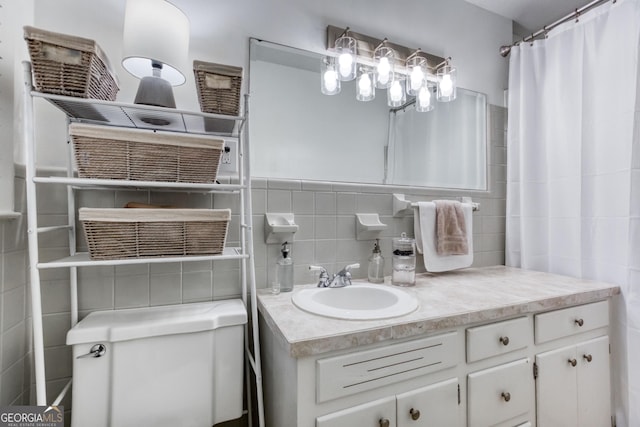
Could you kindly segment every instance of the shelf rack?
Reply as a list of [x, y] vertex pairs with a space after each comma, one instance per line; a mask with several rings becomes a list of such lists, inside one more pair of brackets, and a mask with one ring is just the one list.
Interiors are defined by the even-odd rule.
[[[247, 371], [246, 379], [249, 421], [252, 426], [251, 376], [249, 370], [254, 371], [258, 425], [264, 427], [264, 412], [253, 245], [251, 191], [248, 129], [248, 94], [244, 98], [244, 116], [228, 116], [150, 106], [62, 96], [37, 92], [33, 88], [30, 62], [24, 62], [23, 142], [26, 160], [27, 226], [34, 354], [36, 385], [36, 401], [38, 405], [47, 405], [40, 277], [40, 269], [68, 268], [70, 272], [71, 328], [78, 322], [77, 268], [82, 267], [205, 261], [212, 260], [236, 260], [240, 262], [242, 299], [248, 312], [251, 324], [245, 324], [245, 356]], [[98, 124], [111, 126], [203, 134], [238, 140], [239, 167], [236, 184], [200, 184], [79, 178], [75, 176], [72, 148], [69, 144], [66, 176], [36, 177], [36, 139], [34, 133], [34, 98], [42, 98], [64, 112], [68, 121]], [[160, 191], [173, 191], [238, 194], [240, 199], [240, 247], [226, 247], [221, 255], [205, 256], [180, 256], [108, 260], [91, 260], [88, 253], [76, 253], [76, 210], [74, 192], [80, 190], [113, 190], [118, 188]], [[38, 227], [36, 184], [66, 186], [68, 198], [68, 224], [59, 226]], [[38, 251], [38, 235], [58, 230], [68, 230], [70, 256], [47, 262], [40, 262]], [[51, 404], [58, 405], [70, 388], [70, 381]]]

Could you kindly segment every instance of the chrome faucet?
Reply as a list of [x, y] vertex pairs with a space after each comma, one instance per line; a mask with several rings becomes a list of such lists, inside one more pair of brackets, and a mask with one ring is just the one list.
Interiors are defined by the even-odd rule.
[[325, 287], [334, 288], [344, 287], [350, 285], [351, 285], [351, 277], [350, 269], [356, 269], [360, 267], [360, 263], [358, 263], [348, 265], [338, 272], [332, 275], [331, 279], [329, 279], [329, 276], [325, 268], [320, 266], [309, 266], [309, 271], [320, 271], [319, 280], [317, 287], [327, 288]]

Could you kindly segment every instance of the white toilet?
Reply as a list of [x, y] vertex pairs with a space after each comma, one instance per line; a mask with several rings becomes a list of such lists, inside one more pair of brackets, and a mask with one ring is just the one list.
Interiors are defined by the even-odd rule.
[[[243, 408], [243, 326], [247, 321], [246, 310], [241, 300], [226, 300], [212, 302], [134, 309], [92, 312], [67, 333], [67, 344], [73, 346], [72, 427], [138, 427], [142, 426], [169, 427], [210, 427], [214, 424], [241, 417]], [[95, 353], [104, 353], [96, 358]]]

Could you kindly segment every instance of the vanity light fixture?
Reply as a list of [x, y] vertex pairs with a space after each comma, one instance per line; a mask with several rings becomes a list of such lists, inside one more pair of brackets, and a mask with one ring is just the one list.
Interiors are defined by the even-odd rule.
[[357, 45], [356, 39], [349, 36], [349, 27], [347, 27], [339, 38], [335, 42], [335, 50], [337, 54], [338, 69], [339, 79], [342, 81], [350, 81], [356, 78], [356, 67]]
[[375, 97], [375, 92], [374, 73], [372, 68], [366, 66], [358, 65], [359, 73], [357, 80], [356, 89], [356, 99], [359, 101], [372, 101]]
[[386, 45], [387, 39], [385, 38], [374, 51], [373, 59], [375, 70], [375, 86], [379, 89], [388, 89], [393, 81], [394, 77], [395, 55], [395, 51]]
[[[345, 29], [332, 26], [327, 26], [327, 49], [331, 52], [322, 61], [321, 85], [323, 94], [332, 95], [340, 92], [340, 82], [356, 79], [356, 98], [361, 101], [369, 101], [375, 98], [375, 89], [387, 89], [387, 105], [393, 108], [404, 107], [414, 103], [417, 112], [433, 111], [436, 101], [448, 102], [456, 99], [457, 69], [450, 64], [451, 58], [444, 58], [424, 52], [419, 49], [412, 49], [389, 42], [386, 38], [382, 40], [351, 31], [349, 27]], [[407, 103], [407, 96], [412, 97]]]
[[189, 45], [190, 25], [187, 16], [177, 7], [165, 0], [127, 0], [125, 12], [123, 39], [123, 57], [122, 64], [125, 69], [134, 76], [141, 79], [134, 103], [172, 108], [176, 107], [172, 87], [184, 84], [186, 80], [185, 75], [179, 70], [189, 66], [187, 62]]
[[321, 76], [321, 92], [326, 95], [334, 95], [340, 93], [341, 89], [341, 84], [336, 67], [336, 61], [335, 57], [327, 56], [322, 59]]
[[442, 66], [437, 69], [437, 99], [441, 102], [448, 102], [456, 99], [457, 89], [456, 81], [457, 79], [457, 72], [456, 68], [450, 65], [451, 58], [447, 58]]

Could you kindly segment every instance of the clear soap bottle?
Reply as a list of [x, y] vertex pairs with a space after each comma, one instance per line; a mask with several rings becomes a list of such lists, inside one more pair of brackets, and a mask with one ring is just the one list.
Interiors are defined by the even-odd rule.
[[384, 265], [385, 261], [382, 255], [379, 243], [379, 239], [376, 239], [374, 246], [373, 252], [369, 258], [368, 269], [368, 281], [372, 283], [384, 283]]
[[290, 249], [288, 242], [282, 243], [281, 252], [281, 256], [277, 262], [277, 280], [280, 284], [280, 291], [284, 292], [293, 291], [293, 280], [294, 266], [292, 258], [290, 256]]

